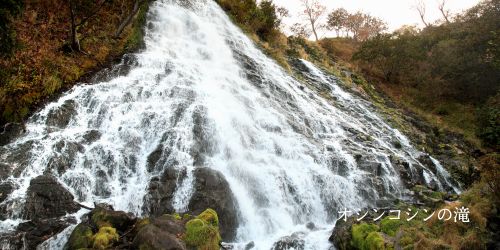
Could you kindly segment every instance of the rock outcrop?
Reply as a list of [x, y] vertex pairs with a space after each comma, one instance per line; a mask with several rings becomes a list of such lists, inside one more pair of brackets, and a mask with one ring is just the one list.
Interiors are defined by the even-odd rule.
[[190, 213], [197, 214], [203, 211], [207, 207], [213, 208], [221, 218], [220, 223], [220, 230], [222, 238], [226, 241], [231, 241], [236, 235], [236, 230], [238, 226], [238, 212], [236, 200], [228, 184], [223, 175], [219, 172], [209, 168], [199, 168], [194, 171], [195, 180], [194, 187], [194, 192], [188, 207]]
[[74, 196], [60, 184], [54, 176], [48, 175], [41, 175], [31, 180], [27, 193], [26, 202], [24, 210], [24, 217], [31, 220], [54, 218], [63, 216], [69, 213], [73, 213], [79, 210], [79, 206], [74, 200]]
[[[235, 237], [238, 224], [238, 213], [236, 200], [232, 193], [228, 183], [220, 172], [209, 168], [196, 168], [193, 174], [195, 179], [194, 184], [194, 191], [191, 199], [188, 205], [188, 213], [193, 214], [198, 214], [208, 207], [213, 208], [221, 218], [220, 225], [220, 230], [222, 237], [225, 241], [231, 241]], [[150, 213], [155, 216], [160, 216], [163, 214], [170, 214], [175, 212], [172, 205], [172, 200], [177, 186], [180, 185], [186, 176], [186, 172], [177, 170], [172, 168], [167, 168], [160, 178], [154, 178], [151, 182], [149, 190], [149, 199], [148, 204]]]

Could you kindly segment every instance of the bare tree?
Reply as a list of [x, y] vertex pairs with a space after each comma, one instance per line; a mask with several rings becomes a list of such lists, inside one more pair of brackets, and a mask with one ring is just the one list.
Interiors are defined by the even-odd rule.
[[347, 20], [346, 27], [352, 34], [354, 39], [358, 41], [358, 37], [359, 33], [364, 25], [366, 18], [365, 14], [363, 14], [363, 13], [359, 11], [354, 14], [349, 14]]
[[439, 0], [438, 4], [438, 8], [440, 11], [446, 22], [446, 23], [450, 23], [449, 18], [450, 11], [446, 9], [445, 8], [446, 0]]
[[422, 21], [425, 26], [427, 27], [430, 25], [425, 21], [426, 7], [426, 6], [423, 0], [417, 0], [416, 2], [415, 9], [417, 10]]
[[282, 21], [285, 18], [290, 16], [288, 9], [287, 9], [284, 7], [276, 7], [276, 11], [278, 19], [280, 20], [279, 23], [279, 28], [282, 29], [284, 28], [284, 25]]
[[319, 27], [318, 22], [319, 20], [323, 15], [326, 11], [326, 7], [325, 6], [320, 4], [318, 0], [300, 0], [304, 9], [302, 15], [306, 17], [307, 20], [310, 24], [312, 32], [314, 35], [317, 42], [319, 39], [317, 34], [317, 30]]

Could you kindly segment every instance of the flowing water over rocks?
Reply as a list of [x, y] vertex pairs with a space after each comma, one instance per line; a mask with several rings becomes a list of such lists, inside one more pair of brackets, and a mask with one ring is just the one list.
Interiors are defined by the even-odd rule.
[[[380, 206], [385, 201], [407, 198], [409, 186], [421, 184], [444, 190], [456, 189], [440, 164], [414, 148], [408, 139], [381, 119], [370, 102], [343, 90], [338, 84], [339, 80], [326, 74], [307, 61], [295, 61], [294, 65], [304, 77], [308, 87], [288, 74], [256, 48], [213, 1], [198, 1], [188, 4], [165, 0], [153, 2], [149, 12], [144, 51], [126, 56], [121, 64], [96, 76], [91, 84], [77, 86], [33, 116], [23, 129], [15, 129], [17, 139], [7, 138], [4, 146], [0, 147], [1, 181], [0, 209], [3, 213], [0, 229], [5, 235], [14, 230], [38, 203], [30, 195], [30, 183], [43, 176], [57, 181], [57, 190], [65, 197], [73, 196], [80, 204], [109, 203], [116, 209], [139, 215], [157, 215], [167, 212], [198, 212], [208, 206], [214, 208], [220, 216], [223, 239], [235, 243], [234, 247], [244, 249], [248, 242], [256, 249], [285, 249], [292, 247], [303, 249], [327, 249], [331, 247], [328, 238], [340, 210]], [[52, 212], [43, 216], [66, 218], [76, 211], [71, 205], [64, 214]], [[64, 236], [45, 244], [41, 248], [59, 248]], [[10, 249], [9, 242], [2, 241], [2, 248]], [[82, 209], [74, 217], [82, 214]]]

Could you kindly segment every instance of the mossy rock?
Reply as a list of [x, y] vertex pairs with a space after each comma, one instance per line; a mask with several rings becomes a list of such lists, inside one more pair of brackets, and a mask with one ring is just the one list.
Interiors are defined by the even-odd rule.
[[218, 216], [215, 210], [209, 208], [197, 216], [197, 218], [209, 223], [214, 226], [218, 228], [219, 224]]
[[118, 241], [119, 240], [119, 236], [115, 228], [105, 226], [100, 228], [98, 233], [96, 233], [93, 237], [93, 248], [96, 249], [106, 249], [110, 247], [113, 243]]
[[368, 234], [364, 243], [365, 249], [376, 250], [381, 250], [386, 249], [385, 247], [385, 243], [384, 239], [381, 234], [382, 233], [376, 232], [372, 232]]
[[132, 215], [128, 213], [121, 211], [115, 211], [102, 208], [98, 207], [92, 211], [91, 220], [92, 224], [98, 228], [105, 227], [111, 227], [115, 228], [119, 231], [124, 231], [136, 223], [137, 219]]
[[83, 249], [91, 247], [93, 234], [92, 229], [87, 225], [82, 223], [77, 225], [71, 234], [68, 241], [66, 245], [68, 249]]
[[211, 209], [207, 209], [195, 218], [187, 222], [185, 226], [186, 232], [183, 238], [184, 242], [189, 246], [197, 249], [210, 250], [216, 250], [220, 249], [219, 245], [221, 238], [219, 231], [218, 224], [218, 217], [216, 212]]

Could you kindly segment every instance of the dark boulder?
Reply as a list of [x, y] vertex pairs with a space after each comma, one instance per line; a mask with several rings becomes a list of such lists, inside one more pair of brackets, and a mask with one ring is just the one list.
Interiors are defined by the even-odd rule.
[[161, 229], [157, 226], [153, 224], [150, 224], [145, 226], [139, 231], [134, 239], [132, 244], [135, 249], [151, 249], [174, 250], [183, 250], [187, 249], [184, 242], [178, 238], [173, 234]]
[[27, 193], [26, 202], [24, 210], [24, 217], [30, 220], [51, 218], [63, 216], [69, 213], [73, 213], [79, 210], [79, 206], [74, 200], [74, 196], [60, 184], [54, 176], [48, 175], [41, 175], [31, 180]]
[[73, 217], [68, 220], [55, 219], [35, 220], [22, 223], [17, 227], [17, 231], [24, 233], [24, 239], [27, 249], [34, 249], [41, 243], [45, 241], [55, 235], [61, 232], [72, 223], [76, 222]]
[[76, 102], [73, 100], [66, 100], [60, 107], [50, 110], [47, 116], [46, 123], [47, 126], [49, 126], [61, 128], [65, 128], [76, 114], [77, 113], [76, 108]]
[[4, 126], [3, 130], [0, 134], [0, 146], [3, 146], [8, 144], [11, 142], [16, 138], [22, 135], [26, 130], [24, 125], [20, 123], [9, 123]]
[[150, 219], [151, 223], [152, 224], [162, 230], [168, 233], [175, 235], [179, 235], [184, 233], [185, 229], [183, 225], [180, 220], [175, 218], [175, 216], [170, 215], [166, 214], [159, 217], [154, 218]]
[[236, 235], [236, 230], [238, 226], [238, 212], [236, 200], [230, 188], [228, 183], [222, 174], [215, 170], [208, 168], [197, 168], [194, 172], [195, 179], [193, 195], [188, 206], [189, 211], [194, 214], [198, 214], [202, 212], [207, 208], [211, 208], [215, 210], [219, 216], [220, 220], [220, 233], [224, 241], [232, 241]]
[[75, 223], [75, 219], [71, 217], [67, 219], [56, 219], [58, 218], [48, 219], [36, 220], [24, 222], [18, 225], [15, 231], [7, 234], [0, 235], [0, 242], [2, 242], [3, 246], [7, 245], [9, 246], [3, 249], [35, 249], [38, 245], [52, 237], [61, 232], [72, 223]]

